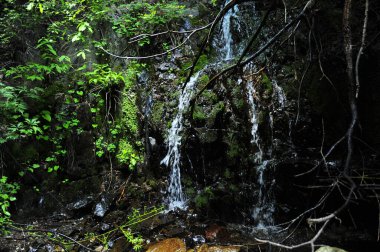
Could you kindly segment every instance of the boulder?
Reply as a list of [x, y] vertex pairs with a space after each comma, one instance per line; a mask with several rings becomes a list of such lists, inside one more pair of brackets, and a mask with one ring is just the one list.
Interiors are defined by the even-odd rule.
[[322, 247], [321, 247], [315, 252], [347, 252], [347, 251], [336, 247], [324, 246]]
[[238, 252], [240, 251], [240, 247], [234, 246], [208, 246], [207, 244], [203, 244], [203, 245], [197, 248], [196, 251], [199, 252]]
[[176, 238], [170, 238], [158, 242], [152, 245], [148, 248], [147, 252], [186, 252], [186, 246], [182, 239]]

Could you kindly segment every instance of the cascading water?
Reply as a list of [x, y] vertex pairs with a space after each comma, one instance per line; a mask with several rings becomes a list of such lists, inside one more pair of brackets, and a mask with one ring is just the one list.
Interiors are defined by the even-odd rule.
[[[222, 45], [223, 45], [222, 49], [222, 53], [224, 57], [224, 60], [230, 60], [234, 58], [233, 47], [232, 29], [233, 29], [231, 21], [232, 17], [235, 17], [239, 10], [236, 4], [234, 7], [227, 12], [224, 16], [222, 20]], [[232, 0], [226, 0], [224, 6], [225, 6]]]
[[[274, 221], [273, 218], [273, 214], [275, 210], [275, 204], [270, 191], [273, 185], [274, 181], [270, 182], [267, 177], [268, 170], [271, 166], [271, 160], [273, 140], [273, 128], [274, 126], [273, 113], [269, 113], [269, 123], [271, 134], [271, 145], [265, 153], [261, 144], [260, 136], [258, 132], [258, 107], [255, 101], [255, 95], [256, 91], [253, 82], [247, 82], [248, 100], [251, 110], [251, 122], [252, 126], [251, 131], [251, 143], [257, 146], [258, 150], [254, 155], [254, 161], [259, 165], [256, 167], [257, 183], [258, 189], [257, 200], [252, 210], [252, 216], [256, 223], [256, 228], [264, 230], [273, 225]], [[282, 109], [286, 107], [286, 97], [282, 88], [276, 83], [278, 82], [272, 81], [273, 93], [272, 98], [273, 104], [277, 104], [278, 107]], [[263, 160], [265, 154], [270, 159], [268, 160]]]
[[265, 171], [266, 171], [270, 164], [270, 160], [266, 160], [256, 168], [258, 178], [257, 179], [257, 183], [259, 187], [258, 195], [258, 199], [256, 204], [252, 212], [252, 216], [256, 223], [256, 227], [260, 229], [264, 229], [269, 226], [273, 225], [273, 214], [275, 209], [274, 202], [271, 198], [266, 186], [267, 182], [265, 175]]
[[171, 171], [169, 177], [168, 195], [167, 202], [170, 211], [176, 208], [182, 209], [186, 209], [186, 200], [182, 189], [181, 180], [180, 166], [181, 156], [181, 134], [183, 127], [183, 117], [184, 113], [189, 106], [190, 100], [201, 72], [200, 70], [192, 77], [183, 90], [179, 98], [178, 111], [176, 116], [172, 123], [171, 127], [168, 133], [168, 151], [161, 163], [167, 166], [167, 167], [171, 167]]
[[286, 98], [284, 90], [279, 86], [278, 87], [277, 81], [274, 80], [272, 83], [273, 89], [273, 94], [272, 98], [276, 100], [282, 109], [285, 108], [286, 104]]
[[263, 156], [263, 152], [262, 148], [260, 144], [260, 140], [258, 132], [258, 115], [257, 106], [255, 103], [255, 94], [256, 92], [254, 86], [252, 82], [248, 82], [247, 84], [248, 98], [248, 102], [250, 106], [251, 110], [251, 120], [250, 120], [252, 125], [251, 132], [251, 143], [256, 145], [258, 149], [258, 150], [255, 154], [255, 163], [261, 163], [262, 161]]
[[[180, 164], [181, 158], [181, 134], [183, 127], [183, 115], [187, 108], [188, 108], [192, 93], [195, 88], [196, 84], [201, 72], [199, 70], [190, 80], [185, 87], [179, 98], [178, 112], [168, 133], [167, 146], [168, 144], [168, 151], [161, 163], [172, 169], [169, 176], [168, 195], [167, 202], [169, 210], [172, 210], [177, 208], [182, 209], [186, 209], [186, 199], [182, 189], [181, 180]], [[234, 5], [233, 9], [229, 10], [224, 17], [222, 23], [222, 32], [223, 46], [219, 53], [224, 56], [224, 60], [229, 60], [233, 58], [233, 41], [231, 32], [232, 28], [231, 19], [238, 11], [238, 7]], [[226, 4], [231, 0], [226, 0], [225, 4]]]

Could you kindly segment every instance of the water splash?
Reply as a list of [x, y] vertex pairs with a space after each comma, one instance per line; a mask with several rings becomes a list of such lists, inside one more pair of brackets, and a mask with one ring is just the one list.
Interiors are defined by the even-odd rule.
[[172, 123], [170, 130], [169, 128], [167, 143], [168, 141], [168, 151], [161, 163], [172, 169], [169, 176], [168, 195], [167, 202], [169, 210], [172, 210], [177, 208], [182, 209], [186, 209], [186, 199], [182, 189], [181, 180], [180, 166], [181, 156], [181, 133], [183, 129], [183, 121], [184, 113], [189, 106], [190, 100], [196, 85], [198, 79], [200, 75], [200, 71], [192, 77], [183, 90], [179, 98], [178, 111], [176, 116]]
[[257, 202], [252, 211], [252, 216], [256, 223], [256, 228], [261, 229], [265, 229], [269, 226], [272, 226], [274, 222], [273, 218], [273, 214], [275, 210], [274, 202], [269, 195], [271, 191], [267, 189], [267, 180], [265, 176], [265, 173], [270, 165], [270, 161], [266, 159], [263, 163], [256, 168], [257, 176], [257, 182], [259, 189], [257, 198], [258, 198]]

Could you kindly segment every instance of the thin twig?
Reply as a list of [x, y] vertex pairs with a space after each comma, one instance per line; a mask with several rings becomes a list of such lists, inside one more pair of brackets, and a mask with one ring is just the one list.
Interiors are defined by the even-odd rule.
[[368, 21], [368, 14], [369, 4], [369, 0], [366, 0], [365, 6], [365, 10], [363, 26], [362, 34], [361, 45], [357, 55], [355, 67], [356, 83], [356, 90], [355, 97], [358, 98], [360, 86], [359, 77], [359, 65], [361, 56], [365, 47], [366, 34]]

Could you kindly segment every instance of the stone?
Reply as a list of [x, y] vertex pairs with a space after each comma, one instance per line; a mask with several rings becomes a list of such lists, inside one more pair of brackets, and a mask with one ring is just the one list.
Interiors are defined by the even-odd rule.
[[347, 251], [336, 247], [324, 246], [322, 247], [321, 247], [315, 252], [347, 252]]
[[176, 238], [170, 238], [158, 242], [150, 246], [149, 247], [147, 251], [148, 252], [186, 252], [186, 248], [185, 244], [182, 239]]
[[96, 247], [94, 251], [99, 252], [105, 252], [106, 250], [103, 246], [99, 245], [101, 246]]
[[171, 70], [178, 69], [178, 67], [172, 63], [166, 62], [164, 62], [157, 66], [157, 70], [163, 72], [165, 72]]
[[207, 244], [203, 244], [203, 245], [197, 248], [196, 251], [199, 252], [238, 252], [240, 251], [240, 247], [236, 246], [208, 246]]
[[109, 209], [110, 208], [111, 200], [106, 195], [102, 195], [100, 200], [101, 201], [97, 203], [95, 207], [94, 212], [93, 214], [98, 217], [104, 217], [106, 213]]
[[70, 210], [78, 210], [86, 208], [91, 206], [94, 202], [94, 200], [92, 196], [88, 196], [86, 197], [78, 200], [74, 202], [67, 205], [67, 209]]

